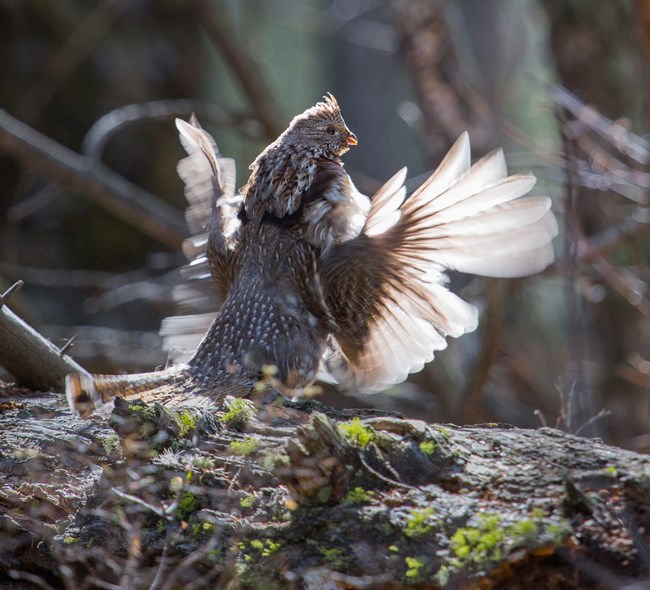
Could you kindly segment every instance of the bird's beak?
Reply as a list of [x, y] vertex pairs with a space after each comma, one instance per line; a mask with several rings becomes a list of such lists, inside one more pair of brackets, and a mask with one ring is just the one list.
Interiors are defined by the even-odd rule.
[[356, 146], [358, 144], [358, 140], [355, 134], [354, 134], [350, 132], [346, 137], [345, 139], [348, 147], [352, 146]]

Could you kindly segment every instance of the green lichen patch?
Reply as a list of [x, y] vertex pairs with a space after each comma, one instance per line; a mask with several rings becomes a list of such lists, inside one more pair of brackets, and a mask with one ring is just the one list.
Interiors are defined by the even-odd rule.
[[359, 418], [355, 417], [352, 420], [338, 423], [336, 427], [338, 432], [343, 438], [352, 443], [361, 447], [365, 447], [372, 442], [377, 440], [377, 434], [374, 429], [363, 424], [363, 423]]
[[275, 553], [281, 548], [281, 544], [271, 539], [264, 539], [255, 538], [242, 541], [238, 543], [238, 548], [240, 551], [240, 557], [246, 562], [253, 562], [261, 557], [269, 557]]
[[100, 442], [105, 453], [108, 458], [123, 459], [124, 455], [120, 439], [116, 433], [112, 433], [102, 437], [98, 437], [98, 441]]
[[178, 517], [182, 520], [187, 520], [191, 514], [198, 510], [200, 503], [196, 494], [189, 490], [186, 490], [181, 493], [178, 503], [177, 511]]
[[516, 549], [521, 548], [533, 549], [549, 543], [560, 544], [570, 529], [568, 524], [560, 521], [550, 522], [544, 519], [538, 514], [534, 514], [529, 518], [507, 523], [500, 514], [478, 513], [474, 519], [473, 525], [457, 529], [451, 537], [449, 567], [455, 570], [485, 571]]
[[239, 499], [239, 504], [242, 509], [247, 509], [251, 508], [254, 504], [256, 499], [254, 494], [247, 494]]
[[240, 427], [255, 415], [255, 408], [253, 403], [249, 400], [242, 398], [226, 398], [224, 403], [226, 411], [220, 414], [218, 418], [219, 421], [233, 428], [238, 428]]
[[426, 522], [434, 515], [434, 509], [431, 507], [420, 509], [415, 509], [411, 511], [407, 518], [404, 534], [409, 537], [415, 537], [423, 535], [431, 531], [432, 529], [432, 525]]
[[366, 503], [372, 500], [372, 499], [375, 494], [372, 490], [367, 490], [359, 486], [357, 486], [349, 491], [344, 498], [343, 502], [347, 504], [359, 504]]
[[191, 437], [196, 429], [201, 415], [189, 408], [183, 408], [183, 409], [174, 413], [180, 427], [178, 436], [182, 438], [187, 438]]
[[262, 465], [266, 470], [271, 471], [275, 470], [278, 467], [286, 467], [290, 465], [290, 458], [284, 451], [284, 447], [279, 448], [272, 448], [265, 451], [262, 458]]
[[433, 456], [437, 448], [437, 444], [431, 440], [426, 440], [428, 441], [423, 441], [419, 443], [419, 447], [422, 452], [428, 456]]
[[191, 458], [190, 465], [191, 463], [192, 468], [200, 471], [205, 470], [210, 470], [214, 469], [216, 464], [215, 459], [209, 456], [205, 455], [196, 455]]
[[200, 536], [213, 533], [215, 528], [213, 524], [208, 522], [200, 522], [192, 525], [192, 533], [194, 537], [200, 537]]
[[405, 556], [404, 561], [406, 566], [406, 570], [405, 574], [406, 578], [412, 580], [416, 580], [420, 578], [422, 569], [425, 563], [424, 561], [415, 557], [409, 556]]
[[251, 455], [255, 453], [259, 447], [260, 441], [252, 437], [247, 437], [241, 440], [234, 440], [230, 442], [229, 447], [231, 452], [236, 455], [245, 456]]

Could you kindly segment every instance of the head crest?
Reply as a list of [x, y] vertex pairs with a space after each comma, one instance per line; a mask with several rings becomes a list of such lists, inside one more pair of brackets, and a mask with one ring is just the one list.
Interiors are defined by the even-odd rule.
[[296, 117], [295, 116], [294, 122], [304, 119], [311, 118], [336, 119], [341, 117], [340, 109], [337, 101], [331, 93], [329, 93], [323, 97], [324, 100], [311, 107]]

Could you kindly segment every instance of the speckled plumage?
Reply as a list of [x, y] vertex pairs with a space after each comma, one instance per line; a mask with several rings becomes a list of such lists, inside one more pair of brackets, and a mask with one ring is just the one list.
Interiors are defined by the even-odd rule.
[[116, 395], [131, 395], [167, 403], [215, 404], [226, 394], [247, 395], [268, 365], [276, 367], [276, 385], [286, 392], [298, 392], [312, 382], [319, 371], [358, 391], [376, 391], [402, 380], [432, 359], [434, 351], [446, 347], [446, 336], [456, 337], [477, 327], [477, 310], [446, 289], [446, 268], [490, 276], [521, 276], [540, 271], [554, 259], [551, 241], [558, 231], [548, 197], [523, 197], [536, 181], [531, 174], [508, 176], [502, 151], [492, 152], [470, 167], [469, 137], [463, 133], [433, 175], [406, 200], [405, 169], [397, 173], [370, 199], [358, 192], [339, 158], [357, 141], [344, 122], [335, 99], [331, 95], [293, 120], [288, 129], [253, 162], [249, 180], [238, 195], [235, 191], [234, 163], [220, 155], [213, 140], [193, 118], [191, 122], [176, 121], [189, 156], [179, 163], [179, 173], [186, 185], [188, 224], [196, 231], [205, 226], [205, 232], [187, 240], [183, 248], [191, 262], [184, 271], [189, 281], [178, 289], [189, 313], [165, 320], [161, 331], [170, 349], [179, 346], [195, 350], [176, 367], [139, 377], [69, 376], [68, 400], [82, 415]]

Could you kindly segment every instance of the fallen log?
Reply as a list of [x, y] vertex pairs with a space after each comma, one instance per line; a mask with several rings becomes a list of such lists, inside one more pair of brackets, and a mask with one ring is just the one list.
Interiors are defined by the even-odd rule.
[[335, 411], [315, 401], [292, 403], [262, 386], [255, 400], [229, 398], [219, 411], [162, 407], [118, 399], [111, 414], [84, 421], [71, 416], [60, 394], [41, 394], [5, 384], [0, 387], [0, 572], [19, 587], [81, 588], [310, 588], [620, 588], [645, 576], [650, 518], [650, 458], [548, 428], [527, 430], [496, 424], [465, 426], [431, 424], [370, 411]]

